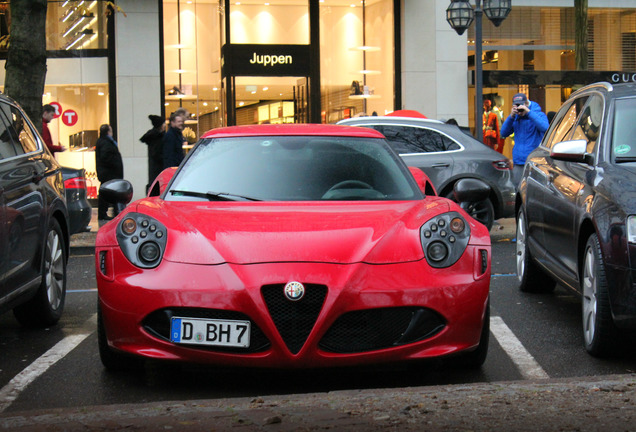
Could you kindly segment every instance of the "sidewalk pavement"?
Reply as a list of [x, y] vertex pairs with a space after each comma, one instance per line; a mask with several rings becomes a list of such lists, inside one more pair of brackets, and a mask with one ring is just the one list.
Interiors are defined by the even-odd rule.
[[556, 431], [607, 432], [636, 430], [636, 375], [616, 375], [605, 377], [560, 379], [402, 388], [337, 391], [323, 393], [184, 401], [179, 401], [38, 410], [0, 414], [0, 429], [15, 432], [40, 431], [159, 431], [164, 430], [187, 431], [365, 431], [424, 431], [431, 432], [454, 431], [513, 431], [517, 432]]

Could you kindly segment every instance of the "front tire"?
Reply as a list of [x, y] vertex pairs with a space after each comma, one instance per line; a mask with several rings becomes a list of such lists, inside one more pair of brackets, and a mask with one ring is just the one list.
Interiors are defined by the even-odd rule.
[[592, 234], [588, 240], [585, 248], [583, 266], [581, 273], [582, 313], [584, 340], [584, 346], [591, 355], [598, 357], [604, 357], [615, 354], [618, 344], [618, 330], [613, 321], [609, 300], [608, 285], [602, 258], [600, 244], [596, 234]]
[[138, 370], [142, 369], [144, 364], [142, 360], [133, 356], [121, 353], [111, 348], [108, 344], [102, 316], [101, 308], [98, 303], [97, 312], [98, 310], [97, 322], [98, 344], [100, 359], [106, 370], [113, 371]]
[[488, 353], [490, 330], [490, 310], [489, 301], [487, 302], [484, 319], [480, 336], [480, 341], [476, 349], [470, 352], [453, 357], [449, 359], [450, 366], [468, 369], [478, 369], [484, 364]]
[[520, 208], [517, 217], [516, 244], [516, 260], [517, 276], [519, 283], [519, 288], [522, 292], [535, 293], [548, 293], [554, 291], [556, 284], [533, 260], [528, 244], [528, 234], [526, 217], [523, 208]]
[[44, 250], [42, 268], [42, 281], [34, 297], [27, 302], [12, 309], [16, 318], [22, 325], [29, 327], [47, 327], [56, 324], [61, 317], [65, 302], [66, 286], [66, 276], [67, 253], [65, 237], [57, 220], [52, 219], [44, 243]]

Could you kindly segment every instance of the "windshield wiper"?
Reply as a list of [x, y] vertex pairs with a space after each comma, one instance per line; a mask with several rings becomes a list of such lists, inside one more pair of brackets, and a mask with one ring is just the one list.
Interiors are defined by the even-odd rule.
[[636, 162], [636, 157], [634, 156], [628, 156], [620, 157], [622, 156], [617, 156], [615, 159], [616, 163], [617, 163]]
[[203, 192], [190, 191], [176, 190], [172, 190], [169, 192], [173, 195], [182, 196], [187, 196], [198, 197], [207, 199], [211, 201], [262, 201], [261, 199], [240, 195], [224, 192], [216, 192], [210, 191], [205, 193]]

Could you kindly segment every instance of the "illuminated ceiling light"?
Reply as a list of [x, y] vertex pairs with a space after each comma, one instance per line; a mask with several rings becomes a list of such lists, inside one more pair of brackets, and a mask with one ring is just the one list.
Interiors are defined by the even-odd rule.
[[217, 106], [216, 105], [215, 110], [218, 110], [220, 108]]
[[267, 2], [263, 4], [266, 6], [269, 6], [270, 4], [271, 3]]
[[252, 91], [251, 94], [256, 94], [256, 91]]
[[264, 88], [261, 90], [266, 91], [268, 90], [268, 87], [262, 87]]
[[178, 74], [182, 74], [187, 72], [187, 70], [183, 69], [177, 69], [173, 71]]
[[241, 6], [241, 2], [236, 2], [235, 5], [239, 6], [240, 4]]
[[169, 106], [169, 102], [165, 102], [164, 104], [165, 106]]
[[105, 94], [103, 89], [101, 87], [98, 91], [98, 95], [100, 96], [104, 96], [104, 94]]
[[244, 104], [244, 102], [239, 102], [239, 106], [243, 106]]
[[351, 8], [355, 8], [357, 6], [355, 4], [351, 4], [350, 6]]
[[218, 89], [219, 88], [215, 87], [214, 86], [213, 91], [218, 91]]
[[203, 102], [203, 106], [206, 106], [207, 108], [208, 104], [207, 102]]

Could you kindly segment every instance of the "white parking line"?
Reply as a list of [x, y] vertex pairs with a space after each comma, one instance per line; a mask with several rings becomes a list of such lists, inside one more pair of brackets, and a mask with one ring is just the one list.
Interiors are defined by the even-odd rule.
[[94, 331], [96, 324], [96, 314], [89, 319], [73, 334], [68, 335], [18, 374], [7, 384], [0, 391], [0, 413], [7, 409], [26, 387], [46, 371], [50, 367], [65, 356], [77, 346]]
[[510, 329], [506, 325], [501, 318], [497, 316], [492, 316], [490, 322], [490, 329], [498, 342], [517, 367], [522, 375], [526, 379], [549, 379], [548, 375], [525, 348]]

